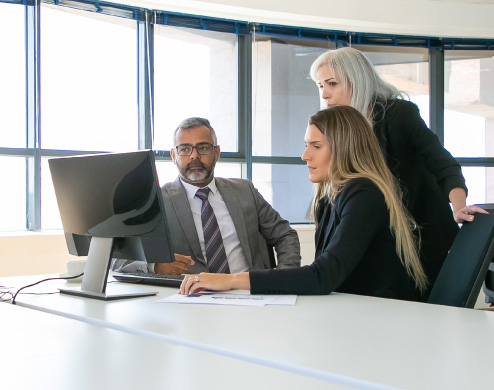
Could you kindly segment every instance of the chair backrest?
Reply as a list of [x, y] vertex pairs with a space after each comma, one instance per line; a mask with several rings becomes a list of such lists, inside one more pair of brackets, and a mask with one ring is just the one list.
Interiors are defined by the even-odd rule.
[[460, 307], [473, 308], [476, 301], [489, 266], [494, 256], [494, 215], [476, 213], [473, 222], [464, 224], [458, 233], [439, 273], [428, 300], [429, 303]]
[[483, 286], [483, 291], [485, 294], [485, 302], [490, 304], [494, 304], [494, 262], [491, 262], [488, 269]]

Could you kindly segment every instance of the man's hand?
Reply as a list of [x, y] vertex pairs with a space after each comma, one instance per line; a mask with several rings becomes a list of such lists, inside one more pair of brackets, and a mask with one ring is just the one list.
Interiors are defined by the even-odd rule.
[[175, 258], [175, 261], [171, 263], [155, 263], [154, 268], [154, 272], [156, 273], [170, 275], [179, 275], [187, 272], [189, 267], [195, 263], [190, 256], [185, 256], [178, 254], [174, 254]]

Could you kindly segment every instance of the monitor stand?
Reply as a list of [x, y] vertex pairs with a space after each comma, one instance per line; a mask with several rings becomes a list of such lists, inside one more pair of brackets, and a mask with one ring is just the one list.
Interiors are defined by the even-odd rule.
[[71, 288], [59, 288], [60, 293], [102, 300], [112, 300], [157, 295], [156, 291], [144, 291], [137, 287], [119, 284], [108, 286], [107, 280], [112, 259], [112, 254], [114, 246], [114, 238], [93, 237], [89, 248], [87, 261], [84, 273], [81, 287]]

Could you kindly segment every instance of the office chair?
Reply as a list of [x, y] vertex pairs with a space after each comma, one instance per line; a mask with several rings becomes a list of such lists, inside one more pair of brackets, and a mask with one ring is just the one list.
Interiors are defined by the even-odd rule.
[[[482, 289], [485, 294], [485, 302], [490, 304], [494, 304], [494, 262], [490, 263], [485, 280]], [[489, 203], [485, 204], [475, 204], [484, 209], [490, 213], [490, 214], [494, 214], [494, 203]]]
[[473, 222], [465, 222], [457, 235], [435, 282], [427, 303], [460, 307], [473, 308], [488, 270], [489, 265], [494, 257], [494, 215], [477, 213]]
[[483, 291], [485, 294], [485, 302], [490, 304], [494, 304], [494, 262], [492, 262], [489, 266], [485, 280], [483, 284]]
[[271, 269], [275, 269], [277, 266], [276, 257], [274, 251], [274, 247], [268, 244], [267, 245], [270, 264]]

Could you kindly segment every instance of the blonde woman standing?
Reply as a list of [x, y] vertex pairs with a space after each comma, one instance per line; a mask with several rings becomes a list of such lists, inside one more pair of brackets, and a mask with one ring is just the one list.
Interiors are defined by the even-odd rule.
[[237, 288], [250, 290], [253, 294], [328, 294], [334, 291], [387, 298], [410, 300], [423, 300], [423, 294], [427, 286], [427, 279], [420, 263], [417, 244], [413, 232], [415, 224], [402, 204], [400, 190], [384, 159], [377, 140], [367, 120], [356, 110], [347, 106], [338, 106], [315, 113], [310, 119], [305, 136], [306, 150], [301, 158], [307, 163], [310, 181], [317, 184], [317, 193], [313, 202], [317, 217], [316, 254], [313, 264], [296, 269], [263, 270], [229, 275], [204, 273], [186, 276], [179, 291], [183, 294], [190, 294], [204, 289], [221, 290]]

